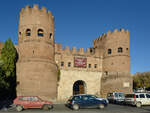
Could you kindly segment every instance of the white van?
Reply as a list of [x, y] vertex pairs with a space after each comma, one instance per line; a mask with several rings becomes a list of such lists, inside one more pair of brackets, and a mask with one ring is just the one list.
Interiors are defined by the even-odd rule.
[[125, 95], [123, 92], [111, 92], [113, 93], [108, 93], [107, 96], [108, 101], [111, 103], [120, 103], [120, 104], [124, 103]]
[[137, 107], [141, 107], [143, 105], [150, 105], [150, 94], [148, 93], [134, 93], [132, 94], [126, 94], [125, 97], [125, 104], [134, 105]]

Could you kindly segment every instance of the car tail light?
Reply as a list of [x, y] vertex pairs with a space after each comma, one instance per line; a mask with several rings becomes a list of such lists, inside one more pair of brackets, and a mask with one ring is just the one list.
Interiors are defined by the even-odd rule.
[[69, 104], [72, 104], [72, 102], [71, 100]]
[[134, 101], [136, 101], [136, 95], [134, 93]]

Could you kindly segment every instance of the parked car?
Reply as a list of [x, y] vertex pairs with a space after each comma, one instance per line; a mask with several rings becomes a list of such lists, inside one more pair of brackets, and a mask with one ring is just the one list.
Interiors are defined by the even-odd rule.
[[140, 93], [141, 92], [145, 92], [145, 89], [143, 88], [139, 88], [135, 91], [138, 93], [139, 92]]
[[118, 103], [120, 104], [124, 103], [125, 95], [123, 92], [111, 92], [113, 93], [108, 93], [107, 96], [108, 101], [111, 103], [116, 103], [114, 104]]
[[53, 103], [49, 101], [45, 101], [36, 96], [18, 96], [13, 102], [13, 103], [15, 106], [17, 111], [22, 111], [23, 109], [34, 108], [41, 108], [47, 110], [54, 108], [53, 107]]
[[131, 94], [126, 94], [125, 99], [125, 104], [131, 105], [135, 105], [137, 107], [141, 107], [143, 105], [150, 105], [150, 94], [148, 93], [135, 93]]
[[108, 103], [107, 102], [105, 99], [101, 99], [94, 95], [86, 94], [78, 94], [80, 95], [75, 95], [70, 97], [67, 102], [66, 105], [67, 106], [70, 108], [72, 108], [74, 110], [78, 110], [80, 108], [98, 108], [102, 109], [107, 106]]

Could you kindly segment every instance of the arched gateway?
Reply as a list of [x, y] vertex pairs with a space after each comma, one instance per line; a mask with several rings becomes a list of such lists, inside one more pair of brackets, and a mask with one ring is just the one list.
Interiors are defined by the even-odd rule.
[[86, 92], [86, 83], [83, 81], [81, 80], [76, 81], [73, 85], [73, 95], [80, 94], [85, 94]]

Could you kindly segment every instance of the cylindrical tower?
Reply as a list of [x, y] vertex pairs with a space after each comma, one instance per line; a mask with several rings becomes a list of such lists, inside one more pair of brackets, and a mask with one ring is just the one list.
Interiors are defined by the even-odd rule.
[[131, 93], [132, 91], [132, 78], [130, 74], [130, 64], [129, 45], [129, 33], [127, 29], [126, 31], [123, 29], [122, 28], [119, 32], [116, 28], [112, 34], [109, 30], [107, 33], [108, 34], [104, 34], [100, 37], [94, 41], [94, 45], [96, 52], [100, 52], [99, 55], [102, 56], [102, 70], [103, 74], [101, 80], [101, 96], [105, 96], [104, 97], [110, 92], [118, 92]]
[[130, 73], [130, 64], [129, 47], [129, 34], [128, 30], [126, 31], [123, 29], [122, 28], [119, 32], [116, 28], [112, 34], [109, 30], [107, 34], [106, 33], [104, 48], [103, 59], [104, 57], [103, 64], [103, 71], [107, 73], [108, 72], [121, 72]]
[[44, 99], [53, 100], [51, 99], [56, 99], [57, 93], [57, 68], [54, 57], [54, 18], [51, 13], [52, 12], [46, 11], [46, 8], [42, 7], [40, 10], [37, 5], [34, 5], [32, 9], [28, 6], [25, 6], [27, 7], [21, 9], [20, 15], [19, 18], [18, 39], [18, 49], [19, 59], [17, 63], [17, 96], [39, 96]]

